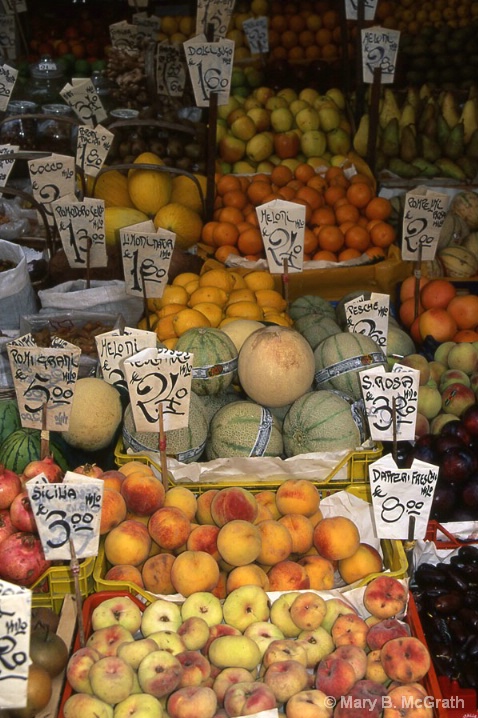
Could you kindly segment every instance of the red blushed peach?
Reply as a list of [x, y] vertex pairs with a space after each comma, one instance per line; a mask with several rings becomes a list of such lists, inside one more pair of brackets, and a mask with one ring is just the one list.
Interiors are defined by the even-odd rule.
[[202, 551], [186, 551], [176, 557], [171, 569], [171, 581], [176, 591], [186, 597], [195, 592], [202, 591], [212, 591], [218, 583], [219, 577], [219, 568], [217, 563], [211, 555]]
[[431, 661], [429, 652], [427, 648], [418, 638], [411, 636], [395, 638], [386, 642], [381, 650], [381, 659], [384, 670], [390, 679], [402, 683], [411, 683], [420, 681], [426, 674], [430, 667]]
[[191, 522], [195, 519], [197, 508], [197, 500], [195, 495], [191, 490], [186, 487], [180, 486], [175, 486], [167, 490], [164, 499], [163, 506], [174, 507], [181, 509], [188, 517]]
[[270, 591], [288, 591], [310, 589], [310, 580], [304, 566], [292, 561], [287, 560], [278, 563], [272, 567], [268, 574]]
[[[383, 713], [383, 718], [401, 718], [404, 716], [408, 718], [431, 718], [435, 713], [433, 706], [424, 704], [425, 695], [420, 684], [408, 683], [403, 685], [399, 685], [394, 687], [388, 691], [387, 700]], [[405, 705], [409, 706], [405, 712], [403, 707]]]
[[378, 649], [381, 649], [386, 642], [394, 638], [405, 637], [410, 635], [410, 629], [408, 624], [395, 618], [391, 618], [389, 619], [384, 619], [370, 627], [367, 636], [367, 644], [371, 651]]
[[171, 571], [175, 558], [172, 554], [166, 553], [161, 553], [148, 558], [145, 562], [142, 568], [142, 577], [145, 589], [155, 594], [162, 594], [167, 595], [175, 593], [174, 587], [171, 581]]
[[308, 517], [312, 524], [314, 528], [323, 518], [323, 516], [322, 512], [319, 508], [312, 516]]
[[344, 659], [330, 655], [320, 661], [317, 667], [315, 682], [315, 688], [322, 691], [327, 695], [337, 699], [348, 694], [352, 688], [356, 681], [356, 676], [355, 671], [351, 664]]
[[103, 535], [107, 533], [113, 528], [118, 525], [126, 518], [127, 510], [125, 501], [121, 494], [115, 489], [104, 487], [102, 504], [101, 508], [100, 529], [99, 534]]
[[144, 588], [144, 584], [141, 572], [137, 567], [131, 565], [122, 564], [113, 566], [105, 573], [105, 580], [130, 583], [140, 587], [140, 588]]
[[298, 562], [305, 570], [309, 578], [310, 588], [314, 590], [327, 590], [333, 588], [334, 584], [334, 566], [329, 560], [317, 555], [308, 555], [299, 560]]
[[199, 550], [208, 552], [217, 560], [219, 560], [220, 556], [217, 546], [217, 537], [220, 530], [218, 526], [203, 524], [192, 529], [187, 540], [186, 545], [188, 550]]
[[230, 521], [221, 527], [217, 539], [217, 544], [220, 555], [225, 561], [233, 566], [239, 566], [248, 564], [254, 562], [257, 558], [261, 549], [261, 535], [258, 527], [246, 520], [237, 519]]
[[264, 504], [258, 504], [258, 512], [256, 518], [254, 522], [256, 525], [264, 521], [269, 520], [275, 520], [269, 508]]
[[184, 650], [176, 655], [183, 669], [179, 687], [192, 686], [197, 686], [201, 684], [210, 677], [211, 669], [210, 663], [205, 656], [198, 651], [194, 650]]
[[368, 583], [364, 591], [363, 602], [364, 606], [369, 613], [376, 617], [381, 619], [390, 618], [400, 613], [404, 610], [407, 603], [407, 590], [403, 584], [397, 579], [393, 577], [383, 575], [377, 577]]
[[270, 519], [257, 524], [261, 540], [261, 548], [257, 558], [258, 564], [274, 565], [287, 559], [290, 555], [292, 548], [292, 538], [286, 526], [282, 525], [274, 519]]
[[227, 595], [237, 588], [244, 585], [256, 585], [268, 592], [270, 583], [267, 573], [259, 566], [255, 564], [249, 564], [232, 569], [227, 576], [226, 589]]
[[191, 529], [191, 522], [181, 509], [173, 507], [164, 507], [159, 509], [152, 514], [148, 523], [148, 530], [153, 540], [162, 548], [166, 550], [173, 550], [185, 545], [189, 536]]
[[360, 537], [358, 529], [352, 520], [343, 516], [335, 516], [322, 519], [314, 528], [313, 543], [320, 555], [329, 560], [339, 560], [347, 558], [356, 552], [360, 543]]
[[145, 525], [139, 522], [132, 520], [125, 520], [113, 529], [106, 535], [105, 542], [105, 555], [107, 560], [111, 565], [128, 564], [135, 566], [139, 566], [147, 559], [151, 545], [151, 538]]
[[338, 615], [332, 627], [331, 634], [336, 647], [338, 647], [350, 644], [365, 649], [367, 646], [367, 635], [369, 628], [365, 621], [361, 617], [354, 613]]
[[234, 520], [239, 520], [251, 522], [255, 521], [258, 511], [257, 503], [253, 494], [249, 491], [240, 487], [228, 487], [219, 490], [212, 500], [210, 507], [211, 515], [215, 524], [221, 527]]
[[161, 481], [153, 475], [134, 473], [126, 477], [122, 483], [121, 488], [121, 493], [125, 501], [128, 510], [136, 514], [147, 516], [152, 514], [163, 505], [165, 494], [165, 489]]
[[203, 718], [212, 718], [216, 714], [217, 706], [217, 698], [212, 688], [199, 686], [186, 686], [173, 691], [169, 695], [166, 706], [168, 715], [172, 718], [195, 718], [199, 715]]
[[290, 514], [300, 514], [308, 517], [316, 513], [320, 502], [320, 496], [317, 487], [311, 482], [305, 479], [287, 479], [278, 488], [276, 494], [276, 505], [281, 515]]
[[219, 489], [210, 489], [201, 494], [197, 497], [196, 518], [197, 523], [202, 524], [215, 524], [211, 514], [210, 507], [213, 499], [219, 491]]
[[120, 492], [122, 483], [125, 477], [122, 473], [116, 470], [108, 470], [103, 472], [99, 478], [104, 482], [104, 487], [111, 488]]
[[209, 637], [206, 643], [200, 651], [207, 657], [209, 656], [209, 649], [212, 642], [218, 637], [231, 635], [236, 636], [242, 635], [239, 629], [224, 623], [220, 623], [210, 627], [209, 632]]
[[379, 573], [382, 569], [382, 558], [379, 552], [372, 546], [366, 543], [360, 543], [356, 552], [349, 557], [338, 561], [338, 570], [343, 579], [346, 583], [350, 584], [374, 573]]
[[361, 647], [351, 644], [346, 644], [336, 648], [331, 655], [341, 658], [349, 662], [354, 669], [357, 681], [363, 679], [365, 676], [367, 668], [367, 653]]
[[213, 595], [222, 600], [226, 597], [227, 593], [227, 573], [223, 571], [220, 571], [218, 581], [216, 585], [212, 591]]
[[237, 683], [248, 682], [252, 683], [254, 679], [250, 671], [244, 668], [226, 668], [220, 671], [214, 680], [213, 689], [216, 694], [219, 706], [222, 706], [223, 704], [225, 694], [228, 688]]
[[255, 494], [255, 498], [257, 503], [264, 506], [268, 508], [272, 515], [272, 518], [279, 519], [281, 514], [278, 510], [276, 502], [276, 495], [275, 491], [271, 490], [262, 490]]
[[303, 555], [312, 547], [314, 527], [309, 518], [300, 514], [286, 514], [279, 519], [279, 523], [287, 527], [292, 538], [292, 554]]

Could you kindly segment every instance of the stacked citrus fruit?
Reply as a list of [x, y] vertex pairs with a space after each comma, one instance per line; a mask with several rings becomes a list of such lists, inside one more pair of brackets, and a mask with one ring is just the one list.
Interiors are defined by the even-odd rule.
[[301, 163], [293, 170], [283, 165], [276, 166], [270, 174], [259, 173], [252, 176], [219, 175], [216, 180], [216, 200], [213, 220], [206, 223], [203, 227], [201, 242], [211, 250], [218, 261], [225, 262], [231, 253], [254, 261], [264, 257], [264, 249], [255, 207], [274, 200], [283, 200], [301, 204], [305, 207], [307, 225], [304, 238], [304, 260], [339, 262], [357, 258], [366, 253], [372, 258], [385, 258], [389, 247], [395, 240], [395, 229], [387, 221], [391, 214], [392, 208], [389, 200], [377, 196], [373, 179], [367, 175], [358, 172], [348, 177], [343, 167], [330, 166], [324, 174], [318, 174], [308, 163]]
[[218, 266], [211, 268], [199, 275], [192, 272], [184, 272], [176, 276], [172, 282], [166, 286], [161, 298], [148, 300], [149, 316], [140, 321], [139, 328], [155, 331], [160, 341], [170, 349], [174, 348], [179, 337], [191, 328], [204, 327], [220, 328], [226, 324], [237, 319], [244, 319], [269, 322], [285, 326], [292, 326], [292, 321], [286, 312], [286, 302], [280, 293], [274, 289], [275, 284], [272, 275], [266, 271], [253, 271], [243, 274], [228, 268]]

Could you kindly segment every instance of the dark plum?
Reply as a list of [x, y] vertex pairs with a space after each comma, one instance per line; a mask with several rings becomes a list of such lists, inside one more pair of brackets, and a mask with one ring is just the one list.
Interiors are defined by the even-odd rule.
[[460, 437], [450, 434], [439, 434], [436, 438], [434, 446], [436, 453], [440, 456], [447, 451], [453, 448], [466, 448], [466, 446]]
[[[461, 492], [461, 500], [464, 505], [465, 506], [471, 509], [478, 509], [478, 472], [474, 472], [468, 479], [462, 487]], [[477, 520], [478, 518], [478, 510], [477, 512]]]
[[446, 521], [453, 510], [457, 501], [457, 497], [455, 489], [453, 485], [439, 482], [436, 487], [433, 498], [430, 518], [440, 521]]
[[469, 445], [472, 437], [465, 425], [460, 419], [455, 421], [451, 421], [444, 425], [440, 433], [441, 436], [454, 436], [459, 438], [465, 445]]
[[476, 470], [477, 466], [477, 459], [476, 455], [471, 449], [462, 446], [449, 449], [443, 452], [439, 458], [439, 473], [440, 479], [456, 484], [461, 484], [468, 480]]
[[478, 438], [478, 403], [472, 406], [467, 408], [461, 417], [461, 421], [468, 432], [472, 437]]

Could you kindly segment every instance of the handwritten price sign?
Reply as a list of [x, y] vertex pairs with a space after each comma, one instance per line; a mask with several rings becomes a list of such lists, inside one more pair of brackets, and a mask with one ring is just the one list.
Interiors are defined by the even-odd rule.
[[69, 195], [51, 203], [51, 207], [62, 245], [70, 267], [81, 268], [86, 268], [89, 253], [89, 267], [103, 267], [107, 265], [107, 259], [104, 224], [104, 200], [85, 198], [81, 203], [77, 200], [75, 195]]
[[78, 130], [76, 158], [76, 162], [83, 170], [85, 174], [90, 176], [95, 177], [103, 166], [106, 160], [107, 155], [112, 145], [114, 134], [100, 125], [95, 128], [88, 127], [87, 125], [79, 125]]
[[403, 260], [417, 261], [420, 257], [424, 261], [430, 261], [434, 259], [441, 229], [446, 216], [450, 199], [446, 194], [430, 190], [425, 187], [418, 187], [406, 194], [402, 226], [402, 243], [401, 254]]
[[[415, 436], [419, 379], [419, 371], [395, 363], [391, 372], [384, 372], [383, 368], [367, 370], [360, 373], [359, 377], [372, 439], [377, 441], [406, 440], [413, 440]], [[393, 433], [394, 427], [394, 411], [395, 413], [396, 438]]]
[[408, 539], [410, 519], [413, 517], [415, 521], [414, 539], [425, 539], [432, 502], [438, 476], [439, 467], [415, 459], [410, 469], [404, 469], [398, 468], [393, 459], [392, 455], [388, 454], [369, 466], [369, 476], [376, 533], [379, 538], [403, 540]]
[[180, 97], [183, 95], [186, 78], [186, 65], [184, 59], [184, 52], [182, 46], [177, 43], [169, 43], [169, 41], [164, 41], [158, 44], [156, 58], [156, 84], [158, 94], [174, 97]]
[[15, 84], [18, 76], [18, 70], [15, 69], [5, 64], [0, 65], [0, 110], [5, 111], [6, 110]]
[[[358, 0], [345, 0], [346, 20], [358, 20]], [[376, 12], [377, 0], [363, 0], [364, 12], [364, 20], [369, 21], [373, 20]]]
[[145, 349], [157, 347], [157, 337], [155, 332], [147, 331], [126, 327], [122, 333], [116, 330], [98, 335], [95, 338], [103, 379], [114, 386], [127, 390], [127, 383], [124, 372], [123, 366], [125, 359], [131, 357]]
[[269, 51], [268, 32], [268, 17], [259, 17], [257, 18], [249, 18], [243, 22], [243, 28], [250, 51], [253, 54], [267, 53]]
[[372, 27], [361, 30], [361, 35], [363, 66], [363, 82], [369, 84], [373, 83], [374, 72], [375, 68], [381, 68], [381, 84], [389, 84], [394, 82], [394, 78], [399, 44], [400, 32], [396, 30], [392, 30], [381, 27]]
[[387, 343], [390, 295], [372, 293], [370, 299], [358, 298], [345, 304], [346, 322], [347, 331], [362, 334], [371, 337], [382, 350], [386, 356], [387, 350]]
[[176, 235], [172, 232], [159, 228], [157, 231], [151, 221], [136, 224], [120, 230], [120, 238], [124, 271], [126, 293], [141, 297], [145, 295], [149, 298], [161, 297], [167, 283], [169, 268], [174, 248]]
[[30, 631], [32, 595], [30, 590], [0, 580], [0, 710], [23, 708], [27, 705], [27, 688], [28, 670], [30, 663], [29, 655], [30, 643]]
[[305, 217], [305, 207], [296, 203], [279, 200], [274, 200], [255, 208], [264, 245], [270, 273], [284, 273], [284, 262], [287, 262], [288, 272], [301, 272], [303, 268]]
[[49, 157], [37, 160], [29, 160], [28, 165], [33, 197], [42, 204], [47, 215], [49, 225], [54, 228], [55, 224], [51, 203], [63, 196], [74, 194], [76, 182], [75, 161], [73, 157], [62, 155], [54, 154]]
[[216, 42], [225, 37], [228, 29], [233, 9], [235, 4], [235, 0], [198, 0], [196, 12], [196, 35], [202, 34], [207, 35], [210, 27], [212, 30], [212, 39]]
[[10, 174], [14, 164], [15, 160], [8, 160], [8, 154], [14, 153], [18, 151], [19, 146], [7, 145], [0, 145], [0, 186], [5, 186], [7, 183]]
[[100, 522], [104, 483], [100, 480], [86, 478], [73, 472], [66, 472], [63, 483], [59, 484], [27, 483], [26, 487], [37, 525], [40, 538], [46, 558], [50, 560], [71, 560], [70, 541], [72, 539], [78, 559], [97, 555], [98, 551]]
[[217, 94], [218, 105], [226, 104], [229, 99], [234, 52], [234, 41], [226, 39], [211, 44], [197, 38], [193, 38], [183, 44], [186, 57], [186, 61], [196, 101], [197, 107], [207, 107], [210, 103], [210, 98], [213, 93]]
[[79, 119], [86, 125], [93, 127], [107, 118], [107, 114], [95, 87], [90, 79], [74, 78], [71, 85], [68, 82], [60, 92], [66, 103], [70, 105]]

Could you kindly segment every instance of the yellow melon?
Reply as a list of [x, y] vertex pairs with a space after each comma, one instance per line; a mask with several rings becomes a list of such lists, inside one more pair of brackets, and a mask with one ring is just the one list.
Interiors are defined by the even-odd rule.
[[[172, 181], [170, 173], [164, 169], [130, 169], [128, 173], [128, 189], [132, 202], [137, 209], [144, 212], [150, 216], [154, 216], [160, 209], [170, 201], [172, 185]], [[136, 164], [144, 164], [155, 165], [159, 168], [164, 166], [164, 162], [154, 153], [147, 152], [139, 155], [134, 162]]]
[[149, 219], [146, 214], [136, 209], [129, 207], [106, 207], [104, 215], [106, 245], [114, 246], [119, 243], [119, 229], [138, 223], [143, 222]]
[[117, 170], [110, 170], [102, 174], [100, 174], [94, 186], [93, 197], [104, 200], [105, 204], [105, 208], [112, 207], [127, 207], [134, 208], [134, 205], [129, 194], [128, 187], [128, 177]]
[[170, 231], [176, 233], [176, 246], [180, 249], [184, 250], [190, 248], [200, 240], [203, 223], [201, 218], [197, 212], [181, 204], [172, 202], [165, 205], [156, 213], [153, 220], [156, 228], [162, 228]]
[[194, 175], [201, 189], [201, 193], [195, 181], [186, 175], [178, 175], [172, 178], [172, 189], [170, 201], [184, 205], [195, 211], [202, 216], [203, 212], [203, 198], [205, 201], [207, 186], [207, 179], [204, 175], [196, 174]]

